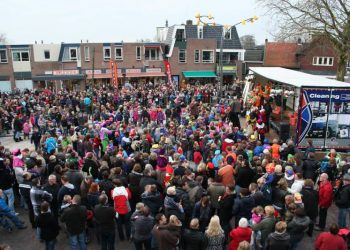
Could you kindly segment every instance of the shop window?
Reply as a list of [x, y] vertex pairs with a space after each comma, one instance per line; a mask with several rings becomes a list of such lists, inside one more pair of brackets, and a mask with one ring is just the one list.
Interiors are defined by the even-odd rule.
[[25, 61], [29, 61], [29, 51], [13, 51], [12, 54], [13, 57], [13, 61], [21, 61], [21, 62]]
[[186, 61], [186, 50], [179, 50], [179, 63], [186, 63], [187, 59]]
[[6, 63], [8, 62], [7, 53], [6, 49], [2, 49], [4, 50], [0, 50], [0, 63]]
[[203, 50], [202, 53], [202, 63], [214, 63], [214, 51], [212, 50]]
[[316, 66], [333, 66], [334, 61], [334, 57], [313, 57], [313, 59], [312, 64]]
[[78, 59], [77, 56], [77, 48], [70, 48], [69, 51], [69, 57], [70, 61], [76, 61]]
[[200, 63], [200, 50], [195, 50], [194, 53], [194, 63]]
[[159, 48], [146, 48], [145, 51], [145, 60], [152, 60], [150, 61], [160, 60], [160, 52]]
[[90, 52], [89, 47], [84, 47], [84, 57], [85, 61], [90, 61]]
[[138, 46], [136, 48], [136, 60], [141, 60], [141, 48], [142, 47]]
[[109, 47], [104, 47], [103, 50], [104, 60], [107, 61], [111, 59], [111, 48]]
[[118, 60], [123, 60], [123, 49], [122, 47], [118, 47], [116, 48], [115, 49], [115, 59]]

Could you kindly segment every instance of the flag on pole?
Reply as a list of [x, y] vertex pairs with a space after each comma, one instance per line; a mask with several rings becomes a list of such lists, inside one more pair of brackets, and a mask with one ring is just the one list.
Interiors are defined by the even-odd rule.
[[172, 87], [173, 85], [173, 81], [171, 71], [170, 64], [168, 60], [164, 60], [164, 64], [166, 72], [168, 78], [168, 82]]
[[111, 81], [112, 85], [116, 87], [117, 89], [118, 87], [118, 75], [116, 62], [112, 60], [110, 60], [111, 77]]

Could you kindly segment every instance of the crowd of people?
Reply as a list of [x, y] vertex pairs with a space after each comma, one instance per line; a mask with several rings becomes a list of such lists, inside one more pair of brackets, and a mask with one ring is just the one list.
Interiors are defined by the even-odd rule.
[[[206, 249], [211, 250], [234, 249], [296, 249], [304, 237], [312, 237], [315, 230], [323, 231], [315, 241], [315, 249], [346, 249], [346, 217], [350, 208], [350, 157], [343, 157], [333, 149], [327, 153], [323, 161], [318, 161], [311, 139], [306, 150], [301, 152], [291, 140], [283, 142], [276, 139], [268, 140], [271, 100], [262, 94], [260, 105], [243, 106], [240, 100], [240, 88], [229, 98], [212, 101], [213, 85], [189, 86], [177, 92], [170, 86], [153, 84], [119, 89], [109, 88], [96, 88], [85, 91], [27, 91], [21, 94], [1, 94], [1, 122], [3, 133], [13, 132], [13, 139], [17, 142], [28, 139], [33, 145], [32, 149], [18, 148], [11, 151], [0, 145], [0, 225], [9, 232], [28, 227], [19, 219], [15, 202], [27, 210], [30, 225], [48, 250], [54, 249], [58, 234], [66, 234], [72, 249], [86, 249], [90, 240], [95, 239], [100, 243], [102, 249], [118, 249], [118, 241], [131, 241], [135, 249], [184, 250]], [[326, 224], [327, 212], [334, 201], [339, 210], [338, 223]], [[248, 108], [250, 112], [245, 122], [239, 118]]]

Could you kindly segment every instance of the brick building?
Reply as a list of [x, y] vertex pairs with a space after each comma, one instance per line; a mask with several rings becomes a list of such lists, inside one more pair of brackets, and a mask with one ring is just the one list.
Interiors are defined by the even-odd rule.
[[307, 43], [302, 43], [300, 41], [293, 43], [270, 42], [266, 41], [265, 46], [265, 53], [263, 66], [275, 66], [298, 70], [308, 73], [318, 75], [334, 76], [336, 74], [337, 66], [337, 54], [329, 42], [316, 38]]
[[242, 62], [245, 52], [240, 43], [236, 28], [234, 26], [223, 35], [223, 26], [203, 26], [193, 25], [191, 20], [185, 24], [161, 27], [157, 29], [158, 42], [149, 43], [145, 42], [117, 43], [91, 43], [87, 42], [75, 43], [48, 44], [12, 45], [0, 45], [0, 91], [11, 91], [11, 89], [55, 88], [84, 89], [91, 84], [109, 84], [111, 77], [110, 60], [116, 60], [119, 84], [127, 82], [146, 82], [150, 81], [163, 83], [167, 81], [164, 63], [164, 59], [169, 61], [174, 81], [179, 83], [183, 80], [190, 83], [198, 82], [203, 83], [208, 82], [215, 83], [219, 74], [219, 60], [221, 37], [223, 37], [223, 68], [224, 82], [232, 83], [236, 77], [240, 78], [242, 74]]
[[[166, 51], [166, 56], [169, 60], [171, 66], [173, 77], [176, 81], [180, 82], [185, 81], [191, 83], [199, 81], [202, 82], [210, 82], [214, 83], [219, 74], [219, 59], [221, 40], [223, 33], [223, 26], [205, 26], [193, 25], [192, 21], [188, 20], [186, 24], [161, 27], [158, 28], [158, 39], [165, 44]], [[241, 74], [236, 74], [242, 70], [237, 68], [240, 61], [244, 60], [244, 56], [245, 50], [242, 48], [236, 28], [234, 27], [225, 32], [223, 39], [223, 65], [224, 83], [233, 81], [236, 77], [241, 78]]]

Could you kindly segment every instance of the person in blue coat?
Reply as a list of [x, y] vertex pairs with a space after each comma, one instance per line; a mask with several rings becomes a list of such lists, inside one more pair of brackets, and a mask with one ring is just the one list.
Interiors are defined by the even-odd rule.
[[8, 220], [8, 219], [19, 229], [23, 229], [27, 228], [24, 223], [25, 222], [20, 221], [20, 220], [16, 214], [12, 211], [3, 198], [3, 192], [0, 188], [0, 225], [2, 225], [7, 231], [12, 232], [13, 229], [11, 225]]

